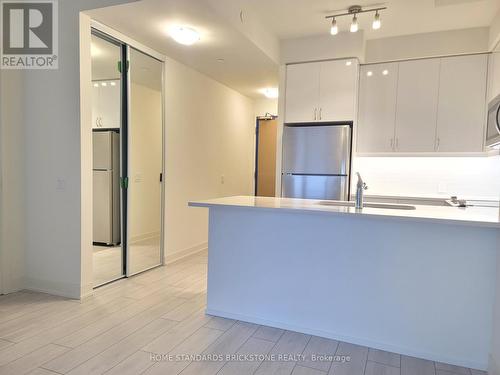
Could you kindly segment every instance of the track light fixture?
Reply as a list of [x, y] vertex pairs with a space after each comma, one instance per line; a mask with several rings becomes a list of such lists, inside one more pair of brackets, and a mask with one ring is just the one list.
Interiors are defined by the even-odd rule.
[[387, 7], [381, 7], [369, 9], [364, 9], [358, 5], [348, 7], [347, 12], [332, 15], [324, 17], [327, 19], [332, 19], [332, 23], [330, 31], [331, 35], [335, 35], [338, 34], [337, 18], [345, 16], [353, 16], [353, 18], [350, 27], [350, 32], [357, 32], [359, 28], [358, 21], [358, 14], [363, 13], [375, 12], [374, 19], [372, 25], [372, 29], [376, 30], [380, 29], [381, 25], [380, 15], [380, 11], [387, 9]]

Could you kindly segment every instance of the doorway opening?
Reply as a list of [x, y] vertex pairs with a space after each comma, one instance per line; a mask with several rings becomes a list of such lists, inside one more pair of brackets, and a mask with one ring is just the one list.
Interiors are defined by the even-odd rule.
[[96, 29], [92, 29], [91, 43], [92, 73], [93, 220], [93, 285], [96, 287], [160, 266], [163, 262], [163, 62]]
[[257, 117], [256, 128], [256, 134], [255, 187], [255, 196], [275, 197], [276, 193], [276, 152], [277, 142], [278, 120], [276, 115], [266, 114], [266, 116]]

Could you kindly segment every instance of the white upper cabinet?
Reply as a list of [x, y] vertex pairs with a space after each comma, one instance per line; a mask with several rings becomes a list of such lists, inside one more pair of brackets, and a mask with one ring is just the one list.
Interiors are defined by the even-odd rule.
[[435, 151], [436, 141], [436, 124], [439, 83], [440, 59], [428, 59], [424, 60], [407, 61], [399, 64], [399, 74], [397, 95], [395, 139], [395, 150], [398, 152], [431, 152]]
[[489, 67], [488, 80], [489, 84], [488, 91], [488, 102], [495, 98], [496, 96], [500, 95], [500, 51], [494, 51], [489, 57]]
[[457, 57], [445, 58], [441, 59], [441, 63], [437, 125], [436, 151], [443, 152], [483, 152], [484, 136], [486, 83], [487, 79], [487, 55], [471, 55]]
[[306, 63], [304, 64], [295, 64], [287, 66], [286, 77], [285, 122], [289, 123], [298, 122], [310, 122], [315, 121], [318, 117], [319, 90], [320, 70], [320, 63]]
[[408, 154], [449, 153], [461, 154], [483, 152], [488, 61], [486, 54], [438, 58], [433, 58], [385, 64], [377, 64], [365, 65], [361, 67], [357, 132], [357, 152], [361, 154], [373, 154], [404, 153]]
[[319, 121], [353, 121], [355, 112], [358, 68], [358, 62], [355, 60], [334, 60], [320, 63], [320, 70]]
[[333, 61], [308, 63], [288, 65], [286, 75], [285, 118], [285, 123], [332, 121], [354, 121], [356, 102], [356, 91], [358, 68], [358, 60], [335, 60]]
[[110, 80], [108, 81], [97, 81], [93, 82], [92, 101], [92, 117], [93, 121], [92, 126], [94, 128], [120, 128], [121, 110], [121, 101], [120, 80]]
[[359, 114], [357, 128], [357, 150], [359, 153], [392, 152], [394, 148], [394, 139], [397, 89], [398, 77], [398, 63], [389, 63], [387, 64], [381, 64], [362, 66], [360, 70], [359, 103]]

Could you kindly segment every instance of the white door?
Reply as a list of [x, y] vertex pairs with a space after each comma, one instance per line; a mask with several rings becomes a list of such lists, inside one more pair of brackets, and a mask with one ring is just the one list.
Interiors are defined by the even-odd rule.
[[120, 86], [120, 80], [109, 80], [101, 83], [100, 88], [100, 102], [99, 104], [100, 108], [101, 120], [103, 128], [120, 128], [120, 120], [121, 114], [120, 103], [121, 99]]
[[356, 88], [358, 69], [358, 64], [356, 60], [336, 60], [334, 61], [322, 62], [320, 66], [320, 80], [319, 109], [318, 120], [323, 121], [353, 121], [355, 117]]
[[441, 64], [438, 113], [436, 150], [440, 152], [483, 152], [484, 137], [486, 81], [487, 71], [487, 55], [471, 55], [457, 57], [445, 58], [441, 59]]
[[398, 63], [369, 65], [361, 67], [360, 72], [359, 109], [357, 129], [357, 153], [377, 153], [392, 152], [394, 148], [394, 139], [398, 74]]
[[439, 81], [440, 59], [428, 59], [424, 60], [420, 60], [401, 62], [399, 65], [399, 74], [397, 95], [396, 118], [396, 129], [395, 148], [397, 152], [433, 152], [435, 149], [436, 137], [436, 125]]
[[303, 64], [287, 65], [286, 81], [285, 116], [285, 123], [312, 122], [318, 120], [319, 102], [319, 85], [320, 63], [307, 63]]

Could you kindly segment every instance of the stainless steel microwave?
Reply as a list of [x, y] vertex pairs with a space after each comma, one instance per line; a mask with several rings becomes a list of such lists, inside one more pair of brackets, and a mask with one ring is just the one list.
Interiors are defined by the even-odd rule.
[[500, 145], [500, 94], [489, 103], [488, 110], [488, 115], [486, 135], [486, 146], [491, 147], [495, 147]]

